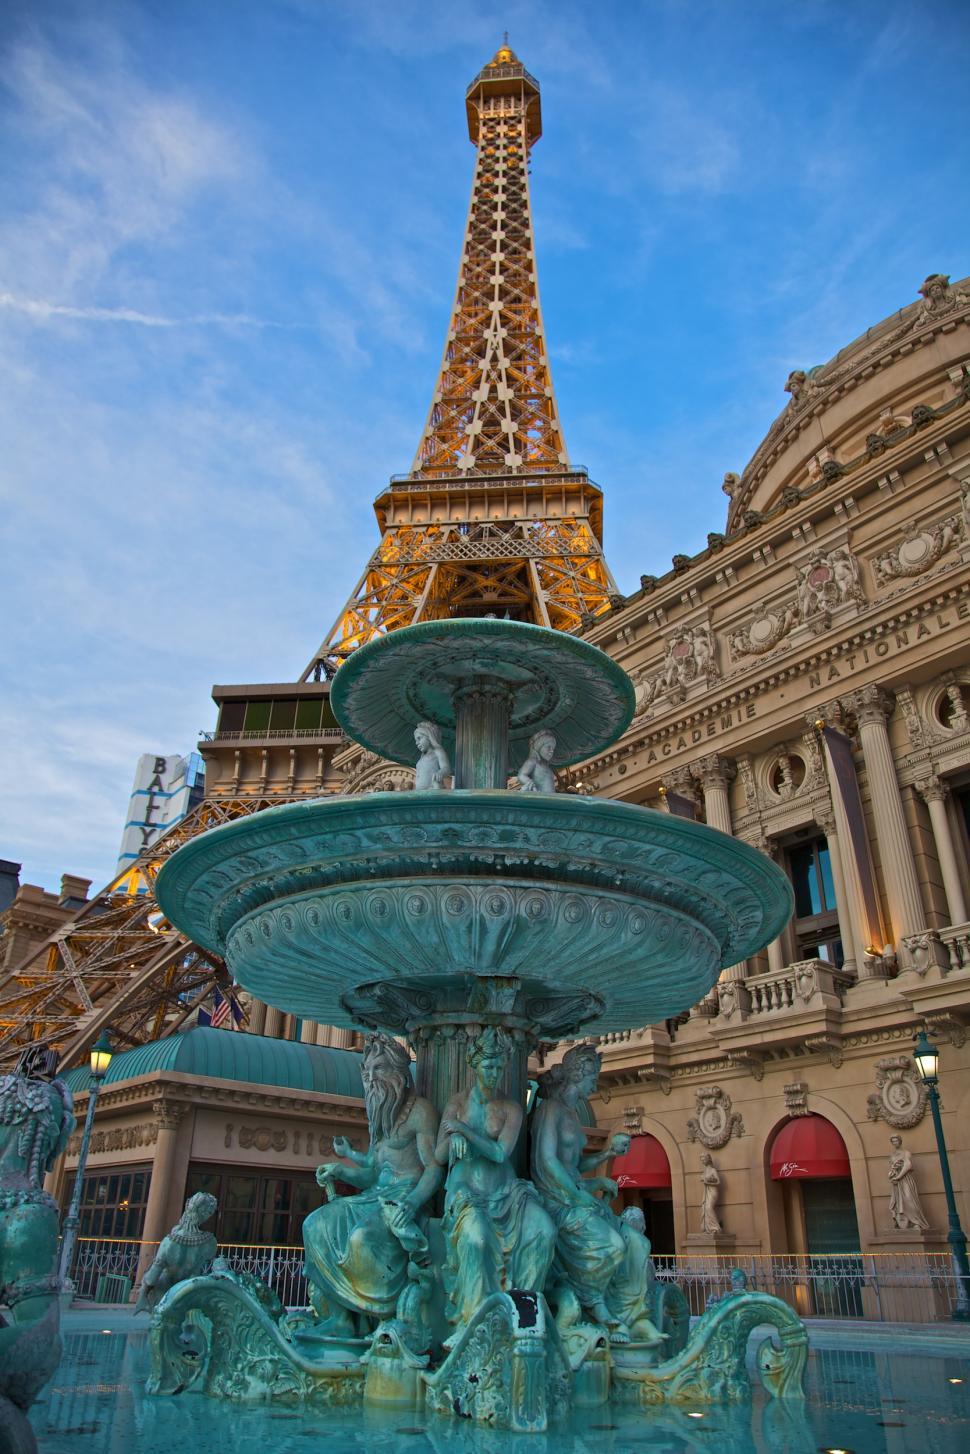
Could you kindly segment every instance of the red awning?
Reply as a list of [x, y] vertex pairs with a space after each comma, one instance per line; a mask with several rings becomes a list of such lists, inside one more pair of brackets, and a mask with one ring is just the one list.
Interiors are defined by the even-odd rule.
[[630, 1151], [624, 1155], [615, 1158], [609, 1171], [610, 1177], [615, 1180], [620, 1188], [654, 1188], [671, 1186], [671, 1174], [667, 1156], [660, 1142], [650, 1134], [632, 1136]]
[[770, 1157], [771, 1178], [778, 1180], [817, 1178], [849, 1178], [851, 1174], [847, 1150], [840, 1134], [831, 1122], [816, 1113], [791, 1120], [780, 1129], [773, 1142]]

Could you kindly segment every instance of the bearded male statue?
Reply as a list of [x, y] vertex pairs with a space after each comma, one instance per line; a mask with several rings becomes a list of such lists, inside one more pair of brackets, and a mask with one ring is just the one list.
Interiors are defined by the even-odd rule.
[[[421, 1263], [428, 1251], [422, 1210], [440, 1184], [443, 1174], [434, 1156], [438, 1117], [433, 1105], [413, 1091], [408, 1051], [391, 1038], [379, 1033], [367, 1036], [361, 1068], [371, 1144], [365, 1153], [356, 1152], [344, 1137], [334, 1138], [334, 1152], [351, 1163], [330, 1162], [318, 1167], [316, 1177], [329, 1200], [304, 1220], [303, 1235], [311, 1305], [320, 1320], [316, 1332], [344, 1337], [370, 1329], [359, 1318], [381, 1320], [395, 1316], [398, 1299], [407, 1284], [409, 1259]], [[339, 1180], [361, 1188], [358, 1196], [337, 1196], [334, 1183]]]

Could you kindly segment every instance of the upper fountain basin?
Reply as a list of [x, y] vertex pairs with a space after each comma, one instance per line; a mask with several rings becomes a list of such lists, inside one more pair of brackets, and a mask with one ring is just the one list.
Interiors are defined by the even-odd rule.
[[216, 828], [188, 842], [164, 865], [156, 881], [157, 901], [168, 919], [198, 944], [225, 956], [237, 981], [259, 998], [287, 1012], [350, 1028], [358, 1022], [342, 1000], [363, 984], [453, 974], [526, 976], [553, 986], [594, 991], [604, 1008], [587, 1029], [598, 1032], [628, 1029], [664, 1019], [699, 1001], [715, 984], [719, 970], [756, 952], [779, 933], [793, 910], [789, 881], [767, 857], [740, 841], [678, 816], [608, 800], [476, 790], [341, 796], [281, 806]]
[[559, 767], [585, 760], [612, 744], [629, 726], [635, 707], [635, 689], [625, 671], [598, 647], [578, 637], [536, 625], [488, 618], [458, 618], [423, 622], [378, 636], [354, 652], [338, 670], [331, 688], [331, 707], [348, 736], [379, 755], [410, 766], [415, 761], [414, 725], [427, 719], [439, 727], [451, 752], [456, 724], [455, 693], [478, 680], [500, 687], [508, 694], [508, 747], [513, 763], [527, 757], [530, 737], [540, 729], [551, 730], [557, 739], [552, 761]]

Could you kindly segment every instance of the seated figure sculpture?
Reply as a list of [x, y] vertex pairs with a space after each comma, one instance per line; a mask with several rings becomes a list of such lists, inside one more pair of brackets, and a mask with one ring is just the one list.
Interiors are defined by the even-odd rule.
[[520, 1103], [495, 1094], [513, 1049], [512, 1038], [504, 1028], [487, 1027], [474, 1039], [467, 1058], [474, 1077], [471, 1087], [453, 1096], [444, 1109], [435, 1152], [440, 1163], [448, 1167], [444, 1215], [442, 1227], [448, 1250], [444, 1273], [448, 1317], [457, 1327], [445, 1346], [453, 1346], [484, 1300], [493, 1293], [513, 1289], [541, 1292], [553, 1257], [556, 1231], [531, 1184], [516, 1177], [511, 1161], [524, 1115]]
[[[532, 1142], [532, 1175], [546, 1208], [559, 1230], [551, 1293], [559, 1308], [558, 1317], [572, 1317], [567, 1305], [574, 1298], [591, 1321], [606, 1328], [613, 1343], [634, 1341], [655, 1345], [663, 1338], [648, 1315], [652, 1289], [649, 1241], [629, 1222], [615, 1215], [607, 1203], [617, 1192], [616, 1183], [608, 1178], [583, 1176], [610, 1157], [628, 1151], [631, 1139], [625, 1133], [615, 1133], [604, 1152], [583, 1155], [587, 1135], [575, 1110], [579, 1100], [595, 1093], [602, 1058], [591, 1044], [580, 1044], [567, 1051], [562, 1061], [539, 1078], [541, 1099], [535, 1109]], [[594, 1193], [604, 1191], [603, 1201]]]
[[319, 1319], [316, 1330], [324, 1335], [345, 1336], [369, 1330], [369, 1322], [359, 1327], [360, 1318], [379, 1320], [395, 1316], [398, 1300], [407, 1287], [409, 1259], [421, 1263], [427, 1256], [427, 1238], [419, 1216], [443, 1178], [435, 1157], [436, 1113], [430, 1102], [416, 1095], [412, 1085], [408, 1051], [391, 1038], [379, 1033], [366, 1037], [362, 1074], [370, 1137], [369, 1150], [359, 1154], [342, 1136], [334, 1139], [334, 1151], [352, 1163], [330, 1162], [317, 1168], [317, 1181], [332, 1196], [336, 1180], [361, 1188], [355, 1197], [336, 1196], [305, 1218], [303, 1234], [311, 1306]]
[[199, 1275], [216, 1254], [217, 1240], [214, 1232], [202, 1230], [202, 1224], [215, 1214], [218, 1204], [216, 1198], [207, 1192], [197, 1192], [188, 1198], [181, 1217], [161, 1242], [151, 1265], [143, 1278], [134, 1313], [152, 1311], [168, 1290], [178, 1283]]

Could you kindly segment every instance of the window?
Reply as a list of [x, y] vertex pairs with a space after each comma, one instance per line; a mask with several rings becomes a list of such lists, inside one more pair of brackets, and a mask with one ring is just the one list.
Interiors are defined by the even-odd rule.
[[795, 899], [793, 926], [797, 941], [798, 958], [817, 958], [841, 967], [844, 957], [839, 928], [829, 849], [824, 837], [820, 836], [788, 848], [788, 863]]
[[322, 1204], [323, 1195], [311, 1173], [289, 1176], [252, 1174], [238, 1170], [191, 1166], [186, 1185], [186, 1197], [200, 1191], [210, 1192], [217, 1200], [218, 1208], [210, 1228], [214, 1230], [220, 1244], [235, 1243], [286, 1246], [298, 1246], [302, 1239], [302, 1223], [306, 1216]]
[[[139, 1238], [142, 1232], [151, 1173], [149, 1166], [84, 1175], [79, 1213], [79, 1236], [101, 1238]], [[71, 1176], [65, 1190], [65, 1206], [69, 1206], [75, 1182]]]

